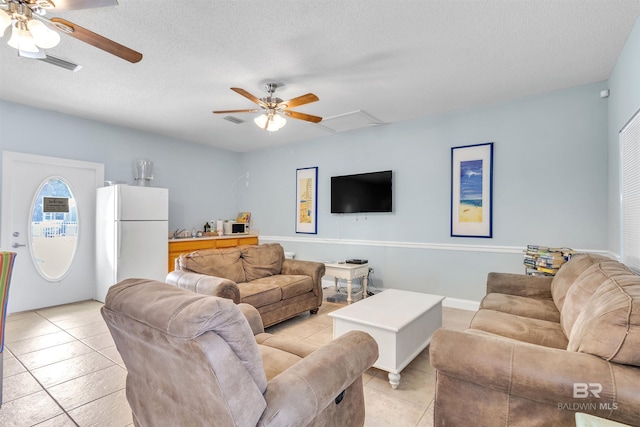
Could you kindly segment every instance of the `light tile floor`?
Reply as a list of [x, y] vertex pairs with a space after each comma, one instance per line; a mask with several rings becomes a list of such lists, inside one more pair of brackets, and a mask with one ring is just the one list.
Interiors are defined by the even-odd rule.
[[[126, 370], [99, 312], [102, 303], [94, 301], [76, 303], [9, 315], [5, 329], [3, 405], [0, 409], [0, 426], [39, 426], [43, 427], [82, 426], [104, 426], [115, 427], [132, 425], [132, 417], [125, 395]], [[386, 372], [372, 368], [365, 373], [366, 427], [419, 427], [432, 426], [435, 372], [429, 363], [428, 348], [403, 370], [399, 387], [395, 391], [389, 385]], [[317, 345], [325, 344], [332, 339], [332, 319], [326, 314], [341, 307], [339, 303], [325, 302], [317, 315], [304, 314], [269, 328], [268, 332]], [[443, 308], [443, 327], [465, 330], [474, 312]]]

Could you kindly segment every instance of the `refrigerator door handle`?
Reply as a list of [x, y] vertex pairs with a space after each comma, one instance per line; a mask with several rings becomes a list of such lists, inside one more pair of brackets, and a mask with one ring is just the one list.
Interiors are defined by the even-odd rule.
[[[115, 223], [116, 229], [116, 260], [119, 260], [121, 256], [122, 242], [122, 229], [120, 221], [116, 221]], [[116, 265], [118, 265], [117, 262]]]

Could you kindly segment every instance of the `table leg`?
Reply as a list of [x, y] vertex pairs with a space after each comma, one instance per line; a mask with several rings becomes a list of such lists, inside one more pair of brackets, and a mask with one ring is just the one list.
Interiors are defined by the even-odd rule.
[[347, 281], [347, 304], [351, 304], [352, 300], [351, 292], [352, 290], [352, 281], [353, 280], [349, 279]]
[[363, 283], [363, 296], [362, 294], [363, 299], [367, 297], [367, 295], [368, 275], [364, 275], [362, 283]]
[[339, 278], [335, 277], [334, 278], [335, 291], [338, 291], [338, 279]]
[[395, 389], [398, 387], [400, 380], [401, 376], [398, 372], [397, 374], [393, 373], [389, 373], [388, 375], [389, 381], [393, 389]]

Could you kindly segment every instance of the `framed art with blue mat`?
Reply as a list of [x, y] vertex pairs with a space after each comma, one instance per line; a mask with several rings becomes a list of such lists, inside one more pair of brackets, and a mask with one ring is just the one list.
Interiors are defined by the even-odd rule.
[[452, 237], [469, 237], [492, 238], [492, 230], [493, 156], [493, 142], [481, 144], [455, 147], [451, 148], [451, 227], [450, 232]]

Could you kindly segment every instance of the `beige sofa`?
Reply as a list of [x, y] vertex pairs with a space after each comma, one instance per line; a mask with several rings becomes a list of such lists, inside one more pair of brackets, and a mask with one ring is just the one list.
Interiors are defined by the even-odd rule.
[[319, 348], [265, 333], [259, 315], [254, 307], [246, 304], [235, 304], [229, 299], [195, 294], [161, 282], [141, 279], [129, 279], [110, 287], [101, 312], [127, 369], [126, 394], [136, 426], [275, 426], [363, 426], [365, 413], [362, 375], [378, 358], [378, 349], [375, 340], [364, 332], [351, 332]]
[[441, 329], [434, 334], [430, 346], [431, 363], [436, 370], [436, 393], [434, 405], [434, 425], [515, 426], [575, 426], [575, 412], [582, 412], [632, 425], [640, 425], [640, 278], [619, 262], [600, 255], [579, 254], [564, 264], [553, 278], [499, 273], [489, 273], [487, 284], [487, 292], [467, 331], [463, 332]]
[[315, 314], [322, 303], [323, 297], [321, 280], [325, 270], [324, 263], [289, 259], [285, 259], [283, 247], [278, 244], [263, 244], [261, 245], [247, 245], [230, 248], [201, 250], [181, 255], [176, 261], [175, 271], [168, 274], [166, 279], [167, 283], [195, 292], [232, 299], [236, 303], [247, 303], [257, 308], [265, 328], [307, 311]]

